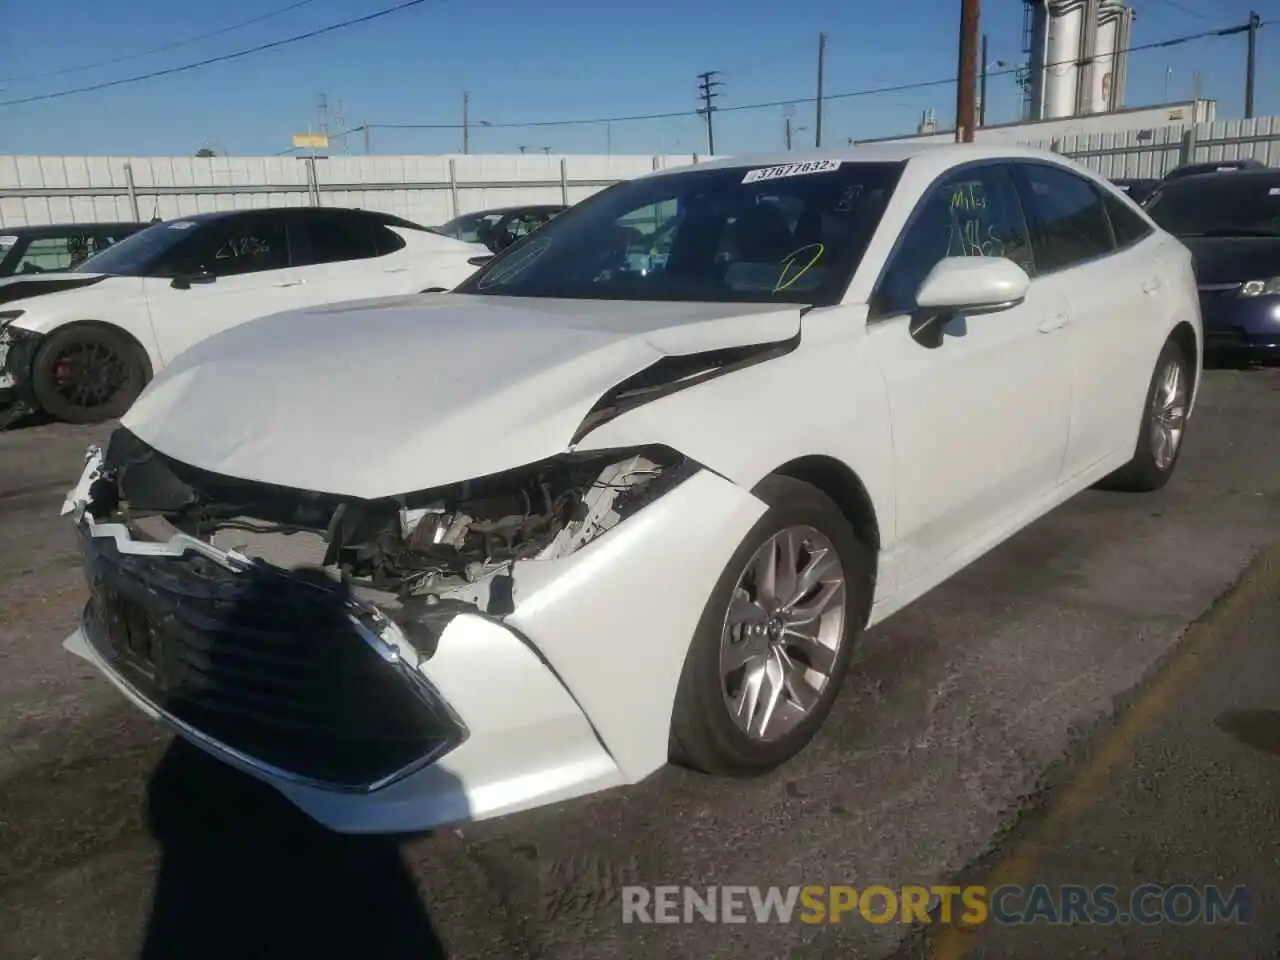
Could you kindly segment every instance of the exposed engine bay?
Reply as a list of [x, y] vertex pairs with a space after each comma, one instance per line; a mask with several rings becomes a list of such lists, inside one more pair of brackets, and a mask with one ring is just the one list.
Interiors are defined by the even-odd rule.
[[224, 477], [171, 460], [122, 428], [113, 433], [86, 508], [97, 522], [123, 523], [137, 540], [164, 542], [180, 532], [240, 556], [288, 570], [323, 569], [334, 581], [345, 583], [354, 594], [392, 609], [417, 597], [429, 604], [444, 599], [463, 601], [495, 614], [510, 612], [510, 578], [502, 578], [516, 561], [559, 558], [574, 552], [695, 471], [697, 465], [665, 447], [564, 456], [450, 486], [377, 501], [358, 500]]

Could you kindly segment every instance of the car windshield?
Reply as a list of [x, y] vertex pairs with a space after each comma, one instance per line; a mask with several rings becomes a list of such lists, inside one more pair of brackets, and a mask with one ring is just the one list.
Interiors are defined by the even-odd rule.
[[491, 229], [503, 218], [503, 213], [491, 213], [487, 214], [472, 214], [460, 216], [439, 227], [435, 228], [435, 232], [466, 242], [478, 242], [485, 227]]
[[1236, 236], [1280, 236], [1280, 177], [1256, 177], [1244, 174], [1218, 176], [1210, 175], [1201, 180], [1189, 180], [1163, 186], [1147, 202], [1144, 209], [1160, 227], [1179, 237]]
[[610, 300], [774, 302], [827, 305], [839, 302], [878, 224], [902, 170], [901, 163], [860, 163], [823, 160], [760, 168], [738, 166], [688, 170], [616, 184], [556, 217], [533, 235], [489, 263], [456, 290], [460, 293], [504, 296]]
[[174, 220], [151, 225], [125, 238], [87, 259], [75, 268], [75, 272], [100, 273], [123, 276], [146, 276], [158, 259], [177, 244], [190, 235], [190, 230], [197, 228], [197, 223], [187, 220]]

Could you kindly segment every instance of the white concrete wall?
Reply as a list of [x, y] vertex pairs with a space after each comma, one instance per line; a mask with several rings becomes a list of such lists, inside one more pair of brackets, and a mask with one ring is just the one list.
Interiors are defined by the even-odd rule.
[[[0, 227], [70, 222], [166, 219], [214, 210], [312, 204], [307, 161], [294, 157], [128, 157], [0, 156]], [[522, 203], [575, 203], [617, 181], [709, 158], [694, 156], [580, 156], [494, 155], [337, 157], [314, 160], [321, 205], [358, 207], [389, 212], [429, 226], [443, 223], [459, 213]]]

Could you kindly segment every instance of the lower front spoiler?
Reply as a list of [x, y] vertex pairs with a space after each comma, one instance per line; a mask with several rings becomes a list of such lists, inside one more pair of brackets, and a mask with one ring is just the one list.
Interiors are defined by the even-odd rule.
[[39, 406], [33, 393], [30, 376], [35, 354], [43, 340], [42, 335], [9, 326], [0, 328], [0, 430], [38, 411]]
[[470, 730], [470, 737], [440, 760], [384, 787], [367, 793], [341, 792], [302, 782], [208, 738], [145, 699], [97, 653], [86, 636], [87, 620], [63, 643], [64, 648], [94, 665], [140, 709], [200, 749], [278, 790], [310, 817], [336, 832], [351, 834], [407, 833], [501, 816], [592, 793], [625, 783], [623, 774], [603, 747], [572, 697], [528, 645], [513, 632], [481, 615], [460, 615], [445, 628], [426, 672]]

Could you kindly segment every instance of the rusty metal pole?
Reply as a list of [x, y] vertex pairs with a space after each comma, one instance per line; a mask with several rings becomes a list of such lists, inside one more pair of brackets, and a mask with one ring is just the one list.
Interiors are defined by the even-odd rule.
[[1248, 39], [1247, 44], [1246, 78], [1245, 97], [1245, 108], [1244, 117], [1251, 120], [1254, 115], [1254, 91], [1256, 68], [1256, 43], [1257, 31], [1261, 21], [1259, 15], [1251, 10], [1247, 28]]
[[817, 69], [816, 110], [815, 123], [815, 147], [819, 149], [822, 145], [824, 83], [825, 63], [825, 51], [827, 38], [824, 32], [819, 34]]
[[976, 117], [975, 102], [976, 97], [978, 48], [980, 17], [980, 0], [961, 0], [961, 13], [957, 85], [956, 130], [956, 142], [973, 142]]

